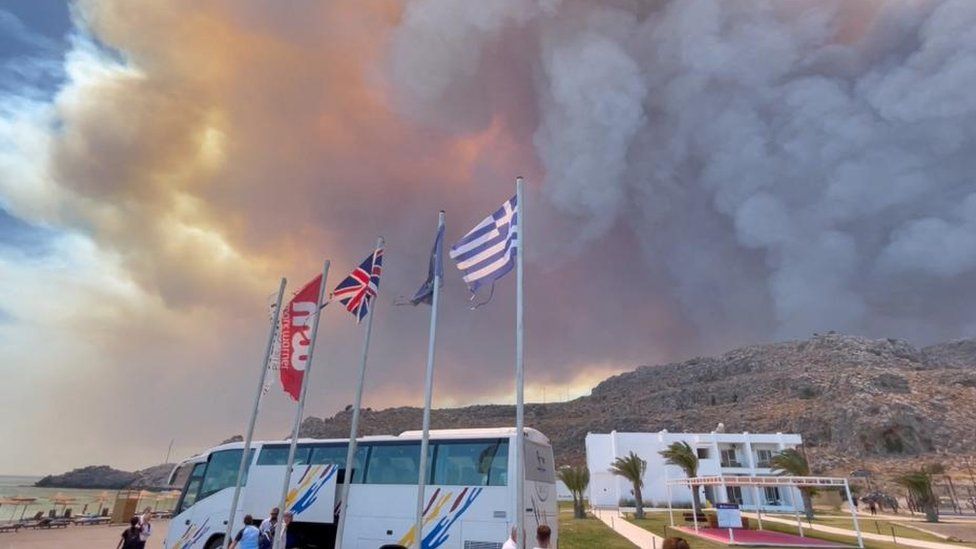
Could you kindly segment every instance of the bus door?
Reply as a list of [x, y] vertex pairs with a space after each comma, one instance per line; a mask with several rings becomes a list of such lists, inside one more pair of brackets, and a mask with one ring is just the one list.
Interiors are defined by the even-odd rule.
[[523, 517], [526, 533], [527, 543], [531, 543], [535, 536], [536, 528], [540, 525], [549, 525], [553, 531], [554, 537], [551, 541], [556, 542], [555, 538], [558, 519], [558, 511], [552, 448], [526, 440], [524, 449], [525, 455], [525, 508]]
[[[337, 500], [336, 485], [338, 467], [334, 464], [313, 464], [303, 463], [294, 466], [290, 480], [285, 509], [294, 513], [294, 522], [329, 524], [334, 522], [335, 505]], [[268, 510], [279, 505], [283, 479], [286, 469], [286, 465], [267, 465], [254, 468], [251, 473], [244, 499], [244, 512], [256, 516], [266, 516]]]

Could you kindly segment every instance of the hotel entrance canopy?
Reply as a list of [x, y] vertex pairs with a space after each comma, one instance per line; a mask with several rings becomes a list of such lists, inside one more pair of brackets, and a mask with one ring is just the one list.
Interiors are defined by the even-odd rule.
[[[757, 515], [760, 531], [762, 527], [762, 511], [758, 492], [760, 487], [785, 487], [790, 489], [786, 491], [792, 500], [792, 488], [842, 489], [845, 493], [857, 537], [858, 547], [864, 549], [863, 541], [857, 518], [857, 511], [854, 505], [847, 478], [833, 477], [803, 476], [750, 476], [719, 475], [689, 478], [671, 479], [666, 481], [668, 497], [668, 508], [672, 527], [675, 526], [672, 505], [672, 486], [698, 487], [702, 486], [735, 487], [753, 487], [756, 493]], [[695, 508], [693, 499], [692, 503], [695, 532], [699, 530], [698, 519], [699, 509]], [[800, 537], [804, 536], [802, 523], [793, 505]], [[730, 528], [730, 538], [732, 533]]]

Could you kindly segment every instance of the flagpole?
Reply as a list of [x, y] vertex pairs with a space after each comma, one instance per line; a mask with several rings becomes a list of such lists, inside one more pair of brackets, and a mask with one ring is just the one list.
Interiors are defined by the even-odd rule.
[[524, 182], [522, 177], [516, 177], [516, 217], [517, 224], [516, 275], [516, 357], [515, 364], [516, 386], [516, 456], [517, 466], [516, 489], [517, 494], [516, 525], [521, 540], [518, 547], [526, 547], [526, 533], [524, 529], [525, 496], [524, 491], [525, 482], [524, 457], [524, 369], [523, 280], [523, 264], [525, 253], [525, 238], [524, 199], [523, 192]]
[[244, 445], [238, 471], [223, 544], [224, 549], [228, 547], [232, 536], [235, 517], [240, 495], [243, 477], [245, 472], [255, 426], [267, 373], [268, 364], [273, 347], [278, 325], [281, 304], [286, 285], [286, 278], [282, 277], [280, 283], [272, 321], [258, 383], [253, 407], [244, 439]]
[[[322, 310], [328, 273], [330, 265], [330, 260], [324, 260], [317, 304], [312, 322], [311, 335], [302, 383], [291, 436], [288, 458], [283, 480], [283, 485], [278, 507], [282, 517], [287, 510], [286, 506], [287, 496], [294, 464], [299, 431], [303, 415], [310, 375], [313, 363], [313, 358], [317, 337], [317, 333]], [[283, 542], [283, 534], [284, 528], [276, 527], [273, 549], [281, 549]]]
[[[354, 456], [356, 451], [358, 427], [367, 360], [368, 351], [375, 308], [379, 304], [377, 299], [367, 311], [367, 323], [365, 333], [356, 394], [351, 423], [350, 434], [345, 465], [345, 477], [343, 483], [336, 537], [336, 547], [342, 547], [345, 522], [347, 511], [349, 491], [353, 476]], [[376, 257], [376, 251], [383, 247], [384, 242], [381, 236], [377, 241], [374, 251], [373, 265], [375, 265]]]
[[[425, 381], [425, 400], [423, 412], [423, 420], [416, 511], [415, 539], [417, 549], [422, 549], [423, 533], [423, 515], [427, 475], [430, 420], [432, 401], [433, 375], [436, 333], [441, 276], [436, 263], [442, 259], [442, 239], [438, 237], [432, 266], [434, 275], [433, 282], [432, 298], [427, 359]], [[445, 211], [440, 211], [438, 217], [438, 225], [437, 234], [440, 235], [445, 223]]]

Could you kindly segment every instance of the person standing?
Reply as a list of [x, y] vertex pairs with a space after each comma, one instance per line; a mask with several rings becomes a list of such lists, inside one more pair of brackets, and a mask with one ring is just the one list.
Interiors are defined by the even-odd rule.
[[140, 536], [140, 549], [144, 548], [152, 533], [152, 513], [151, 509], [147, 507], [139, 518]]
[[275, 507], [270, 512], [269, 517], [263, 520], [259, 528], [261, 535], [259, 543], [259, 548], [264, 549], [272, 547], [273, 542], [275, 535], [275, 530], [278, 524], [279, 508]]
[[516, 540], [517, 536], [517, 527], [512, 526], [510, 533], [510, 536], [505, 542], [502, 546], [502, 549], [517, 549], [518, 547]]
[[123, 531], [121, 537], [116, 549], [141, 549], [140, 538], [141, 530], [139, 526], [139, 517], [132, 517], [130, 520], [130, 527]]
[[551, 530], [549, 526], [545, 525], [541, 525], [537, 527], [536, 545], [536, 549], [549, 549], [550, 547]]
[[294, 515], [292, 511], [286, 511], [283, 516], [282, 524], [285, 547], [285, 549], [298, 549], [301, 545], [301, 538], [297, 530], [293, 531], [290, 527], [293, 521]]
[[254, 521], [252, 516], [248, 514], [243, 518], [244, 526], [238, 533], [228, 549], [259, 549], [259, 540], [261, 533], [258, 527], [254, 525]]

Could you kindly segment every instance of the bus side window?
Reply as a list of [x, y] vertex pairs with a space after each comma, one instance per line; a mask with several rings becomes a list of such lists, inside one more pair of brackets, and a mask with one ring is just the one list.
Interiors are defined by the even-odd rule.
[[206, 463], [199, 463], [194, 465], [191, 473], [181, 495], [181, 498], [177, 508], [177, 513], [181, 513], [192, 506], [196, 502], [199, 489], [203, 479], [204, 473], [206, 469]]
[[[288, 455], [290, 450], [290, 446], [264, 446], [261, 450], [258, 458], [257, 465], [287, 465]], [[296, 448], [294, 462], [294, 466], [305, 465], [309, 463], [310, 446], [299, 444]]]
[[379, 444], [373, 444], [370, 452], [365, 474], [365, 484], [417, 484], [419, 468], [420, 447], [419, 443]]
[[483, 486], [507, 486], [508, 454], [508, 444], [506, 440], [492, 440], [490, 441], [466, 441], [450, 442], [440, 441], [437, 445], [432, 484], [439, 485]]
[[[343, 483], [346, 469], [345, 464], [348, 447], [345, 445], [332, 445], [328, 446], [313, 446], [312, 449], [309, 464], [336, 464], [339, 468], [339, 472], [337, 480], [338, 483]], [[365, 444], [357, 445], [354, 461], [354, 470], [353, 483], [361, 483], [363, 470], [368, 448]]]

